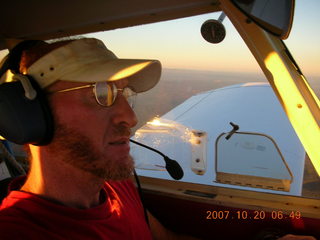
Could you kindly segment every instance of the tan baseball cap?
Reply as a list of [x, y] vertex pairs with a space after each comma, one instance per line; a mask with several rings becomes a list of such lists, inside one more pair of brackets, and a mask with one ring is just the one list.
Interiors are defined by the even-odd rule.
[[161, 75], [161, 63], [157, 60], [133, 59], [118, 59], [114, 53], [107, 49], [103, 42], [97, 39], [91, 38], [74, 40], [69, 43], [58, 48], [45, 55], [32, 64], [27, 70], [25, 74], [32, 76], [39, 84], [42, 89], [59, 80], [77, 82], [82, 82], [86, 83], [91, 82], [114, 81], [126, 78], [129, 80], [129, 86], [136, 92], [144, 92], [155, 86], [159, 80]]

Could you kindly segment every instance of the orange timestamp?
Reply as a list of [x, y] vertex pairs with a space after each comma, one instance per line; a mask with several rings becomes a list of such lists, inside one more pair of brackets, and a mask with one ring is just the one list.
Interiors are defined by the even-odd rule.
[[228, 219], [243, 220], [258, 220], [271, 219], [275, 220], [290, 219], [299, 219], [303, 216], [301, 216], [301, 212], [297, 211], [290, 211], [289, 213], [285, 213], [282, 211], [277, 211], [267, 212], [259, 210], [251, 211], [243, 210], [233, 211], [225, 210], [221, 210], [217, 211], [213, 210], [214, 211], [206, 211], [206, 219], [209, 220], [224, 220]]

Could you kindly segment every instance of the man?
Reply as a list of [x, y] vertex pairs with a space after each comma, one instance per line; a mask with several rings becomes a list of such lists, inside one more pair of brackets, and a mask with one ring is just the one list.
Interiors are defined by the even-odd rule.
[[49, 44], [39, 43], [22, 52], [19, 72], [22, 74], [15, 74], [15, 79], [27, 82], [25, 75], [33, 78], [41, 87], [48, 99], [50, 111], [53, 117], [54, 129], [46, 135], [45, 141], [28, 145], [30, 156], [30, 169], [27, 177], [14, 180], [10, 186], [10, 193], [1, 205], [0, 220], [0, 239], [7, 239], [171, 239], [176, 238], [189, 239], [183, 236], [178, 236], [168, 231], [150, 215], [150, 230], [146, 222], [141, 202], [133, 184], [129, 179], [133, 170], [133, 161], [130, 156], [129, 138], [131, 128], [136, 125], [137, 119], [130, 105], [136, 92], [141, 92], [150, 89], [159, 81], [161, 69], [160, 62], [152, 60], [129, 60], [119, 59], [103, 45], [101, 41], [94, 39], [82, 39]]
[[[146, 222], [141, 202], [133, 184], [129, 179], [133, 170], [133, 161], [129, 154], [129, 144], [130, 130], [138, 121], [129, 103], [137, 92], [147, 91], [159, 81], [162, 67], [158, 61], [150, 60], [131, 60], [119, 59], [97, 39], [82, 39], [49, 44], [41, 42], [22, 52], [19, 72], [22, 74], [16, 74], [15, 79], [26, 81], [22, 75], [27, 75], [35, 80], [46, 94], [53, 118], [54, 126], [53, 137], [44, 145], [28, 145], [30, 156], [30, 169], [27, 177], [13, 181], [10, 186], [11, 192], [1, 205], [0, 224], [0, 234], [2, 239], [152, 239], [151, 233]], [[157, 237], [165, 237], [168, 232], [150, 215], [150, 225], [156, 232]]]

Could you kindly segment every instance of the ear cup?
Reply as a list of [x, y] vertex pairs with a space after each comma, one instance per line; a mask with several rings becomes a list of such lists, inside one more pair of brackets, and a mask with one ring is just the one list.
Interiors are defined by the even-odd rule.
[[[53, 134], [53, 120], [47, 99], [45, 93], [38, 85], [36, 81], [29, 76], [24, 75], [27, 77], [37, 94], [35, 98], [31, 100], [25, 97], [25, 91], [20, 81], [8, 82], [0, 85], [0, 135], [8, 140], [18, 144], [22, 144], [31, 143], [37, 145], [46, 145], [51, 141]], [[44, 43], [41, 41], [33, 40], [29, 40], [20, 43], [12, 49], [0, 68], [0, 77], [10, 69], [15, 74], [19, 74], [19, 66], [22, 52], [27, 49], [39, 43]]]
[[53, 133], [53, 123], [51, 113], [46, 98], [34, 80], [30, 82], [37, 92], [37, 96], [34, 100], [26, 99], [24, 89], [19, 81], [16, 82], [4, 83], [0, 85], [0, 135], [4, 137], [8, 140], [18, 144], [23, 144], [30, 143], [38, 145], [44, 145], [51, 141]]

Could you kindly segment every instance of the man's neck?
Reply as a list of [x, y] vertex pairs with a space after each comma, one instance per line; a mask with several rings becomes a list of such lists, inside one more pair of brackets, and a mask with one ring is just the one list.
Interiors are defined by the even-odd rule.
[[26, 181], [20, 190], [33, 193], [47, 199], [70, 207], [86, 209], [99, 205], [102, 199], [100, 195], [104, 183], [103, 179], [95, 177], [92, 174], [76, 168], [58, 158], [53, 159], [43, 148], [32, 146], [30, 150], [33, 157], [29, 173]]

